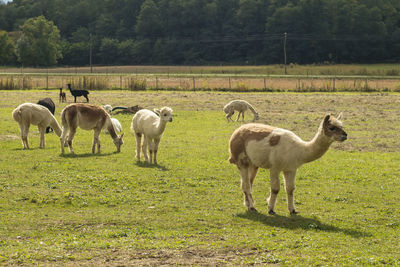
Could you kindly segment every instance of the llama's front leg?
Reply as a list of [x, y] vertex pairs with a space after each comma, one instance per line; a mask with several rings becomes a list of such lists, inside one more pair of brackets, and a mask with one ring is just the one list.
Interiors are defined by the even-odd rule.
[[141, 140], [142, 134], [138, 133], [135, 134], [136, 140], [136, 157], [138, 162], [140, 162], [140, 154], [141, 144], [142, 146]]
[[149, 161], [151, 165], [153, 163], [154, 151], [155, 144], [154, 143], [152, 139], [147, 139], [149, 140], [148, 145], [150, 156], [150, 161]]
[[40, 148], [45, 148], [45, 131], [46, 127], [43, 127], [39, 126], [38, 129], [40, 133]]
[[254, 207], [254, 203], [251, 192], [251, 184], [248, 173], [248, 168], [244, 166], [238, 166], [239, 171], [241, 176], [241, 187], [243, 191], [244, 195], [244, 205], [251, 211], [256, 211], [256, 209]]
[[271, 169], [270, 172], [270, 195], [268, 199], [268, 213], [272, 215], [276, 214], [275, 213], [274, 209], [275, 207], [277, 196], [280, 190], [280, 185], [279, 176], [280, 172], [279, 170]]
[[144, 137], [142, 148], [142, 150], [144, 157], [145, 161], [148, 162], [149, 162], [148, 154], [147, 153], [148, 139], [145, 135]]
[[157, 156], [158, 148], [160, 141], [159, 137], [158, 139], [154, 139], [154, 150], [153, 148], [154, 156], [154, 164], [157, 164]]
[[295, 210], [294, 205], [294, 198], [295, 182], [296, 170], [294, 171], [285, 171], [284, 174], [285, 187], [287, 195], [287, 206], [290, 213], [291, 214], [295, 214], [299, 213]]
[[239, 111], [237, 116], [236, 121], [238, 121], [240, 117], [241, 111]]

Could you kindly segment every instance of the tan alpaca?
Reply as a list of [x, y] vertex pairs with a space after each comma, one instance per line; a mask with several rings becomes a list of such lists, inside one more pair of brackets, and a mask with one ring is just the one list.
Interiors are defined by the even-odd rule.
[[117, 152], [120, 152], [120, 148], [123, 143], [122, 139], [123, 135], [119, 136], [116, 133], [109, 114], [101, 107], [88, 104], [70, 104], [62, 110], [61, 117], [61, 121], [63, 129], [60, 139], [61, 147], [61, 153], [64, 153], [64, 146], [67, 136], [68, 136], [67, 142], [71, 153], [74, 153], [72, 143], [77, 127], [86, 130], [94, 130], [94, 136], [93, 140], [92, 153], [95, 153], [96, 144], [97, 146], [98, 153], [100, 153], [100, 143], [99, 134], [103, 128], [107, 129], [117, 149]]
[[270, 169], [270, 196], [268, 199], [268, 210], [269, 214], [275, 214], [274, 209], [278, 192], [280, 188], [279, 176], [281, 171], [283, 172], [287, 197], [287, 205], [291, 214], [297, 213], [294, 206], [295, 175], [297, 170], [302, 164], [313, 161], [319, 158], [328, 150], [330, 145], [335, 141], [341, 142], [347, 139], [347, 133], [343, 130], [341, 121], [339, 121], [341, 115], [336, 118], [330, 115], [326, 115], [322, 121], [316, 134], [311, 141], [305, 142], [292, 132], [287, 130], [262, 124], [252, 123], [244, 125], [235, 130], [230, 139], [229, 149], [230, 153], [229, 162], [238, 166], [241, 177], [241, 187], [244, 193], [244, 204], [251, 210], [255, 210], [252, 195], [252, 186], [259, 167], [263, 168]]
[[29, 128], [31, 124], [37, 125], [40, 133], [40, 148], [45, 148], [45, 132], [47, 127], [49, 126], [54, 129], [55, 133], [60, 136], [62, 131], [56, 119], [51, 113], [48, 108], [41, 105], [30, 103], [25, 103], [18, 106], [12, 113], [14, 120], [17, 121], [20, 127], [22, 143], [23, 143], [24, 149], [29, 149], [28, 136]]
[[223, 109], [223, 111], [226, 113], [226, 117], [228, 121], [233, 121], [232, 118], [231, 118], [235, 111], [238, 111], [238, 115], [236, 121], [238, 121], [241, 114], [242, 116], [242, 121], [244, 121], [244, 113], [248, 108], [253, 113], [254, 117], [253, 121], [257, 120], [259, 119], [259, 115], [256, 111], [247, 101], [241, 100], [234, 100], [225, 105]]

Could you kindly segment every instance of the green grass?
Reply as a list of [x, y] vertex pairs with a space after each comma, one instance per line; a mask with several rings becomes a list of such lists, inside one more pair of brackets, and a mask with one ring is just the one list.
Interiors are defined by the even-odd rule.
[[[129, 130], [131, 115], [116, 115], [124, 128], [125, 140], [121, 153], [117, 153], [110, 137], [101, 133], [102, 154], [91, 155], [92, 132], [78, 130], [74, 141], [75, 155], [61, 155], [58, 137], [54, 134], [46, 134], [46, 149], [39, 149], [39, 137], [36, 127], [31, 127], [29, 139], [32, 150], [23, 150], [17, 125], [10, 116], [16, 102], [32, 101], [32, 91], [17, 92], [19, 99], [6, 97], [15, 92], [0, 92], [0, 264], [54, 265], [69, 264], [108, 264], [138, 265], [163, 263], [188, 265], [217, 264], [346, 265], [386, 264], [399, 265], [400, 204], [399, 151], [377, 146], [372, 137], [368, 145], [356, 141], [367, 134], [367, 129], [360, 126], [364, 123], [376, 130], [375, 134], [398, 132], [399, 124], [383, 118], [377, 119], [367, 117], [361, 124], [357, 116], [364, 111], [359, 106], [368, 105], [371, 113], [386, 110], [372, 103], [356, 103], [345, 95], [339, 95], [343, 100], [339, 107], [347, 106], [353, 116], [344, 121], [349, 135], [348, 144], [335, 145], [322, 158], [299, 169], [296, 181], [295, 201], [301, 215], [293, 216], [288, 215], [284, 186], [277, 199], [276, 216], [268, 216], [266, 204], [269, 190], [268, 170], [261, 170], [255, 180], [254, 196], [259, 213], [248, 213], [243, 205], [239, 175], [234, 165], [228, 164], [228, 139], [238, 123], [227, 124], [219, 107], [201, 106], [196, 109], [193, 102], [196, 96], [202, 97], [204, 106], [208, 102], [217, 103], [222, 97], [263, 98], [274, 99], [274, 103], [266, 104], [271, 108], [282, 108], [269, 114], [267, 119], [280, 126], [287, 125], [305, 139], [312, 135], [325, 111], [323, 107], [315, 107], [315, 115], [304, 121], [304, 106], [309, 101], [315, 104], [327, 101], [335, 95], [312, 95], [320, 101], [301, 95], [292, 95], [298, 102], [288, 101], [290, 95], [180, 93], [131, 94], [123, 100], [116, 92], [103, 92], [94, 99], [94, 103], [105, 103], [103, 99], [134, 103], [143, 98], [142, 104], [151, 107], [163, 105], [168, 99], [168, 105], [174, 108], [174, 121], [168, 125], [160, 145], [158, 160], [160, 165], [137, 164], [134, 157], [135, 141]], [[387, 106], [387, 111], [395, 116], [399, 113], [398, 106]], [[282, 110], [291, 108], [293, 112], [286, 117]], [[391, 103], [399, 100], [399, 95], [391, 95]], [[358, 96], [364, 101], [380, 99]], [[63, 105], [57, 105], [56, 118], [59, 114]], [[265, 109], [260, 108], [262, 116], [266, 117]], [[393, 136], [381, 141], [388, 143]]]

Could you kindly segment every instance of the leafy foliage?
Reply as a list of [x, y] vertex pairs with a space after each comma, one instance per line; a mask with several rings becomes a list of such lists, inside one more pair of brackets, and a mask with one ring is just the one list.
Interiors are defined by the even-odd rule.
[[[28, 19], [39, 16], [43, 16], [54, 23], [60, 30], [61, 35], [64, 40], [63, 53], [67, 56], [62, 59], [61, 64], [75, 65], [88, 64], [87, 56], [82, 58], [81, 53], [89, 54], [88, 48], [85, 52], [79, 43], [86, 42], [90, 33], [93, 37], [93, 56], [95, 64], [198, 64], [227, 62], [232, 63], [262, 64], [283, 63], [283, 49], [284, 33], [287, 32], [287, 46], [288, 62], [303, 64], [328, 62], [345, 63], [365, 63], [400, 60], [400, 5], [398, 1], [342, 0], [290, 0], [282, 1], [260, 0], [84, 0], [40, 0], [34, 1], [16, 0], [0, 6], [0, 28], [9, 31], [16, 31]], [[119, 52], [127, 47], [118, 45], [129, 40], [129, 52]], [[72, 52], [77, 49], [82, 52], [77, 53]]]

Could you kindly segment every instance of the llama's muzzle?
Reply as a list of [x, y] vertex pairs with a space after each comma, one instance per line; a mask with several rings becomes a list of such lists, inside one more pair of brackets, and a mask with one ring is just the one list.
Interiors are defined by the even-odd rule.
[[342, 143], [343, 141], [347, 140], [347, 133], [343, 133], [342, 137], [341, 138]]
[[174, 120], [171, 118], [170, 117], [169, 122], [172, 122]]

